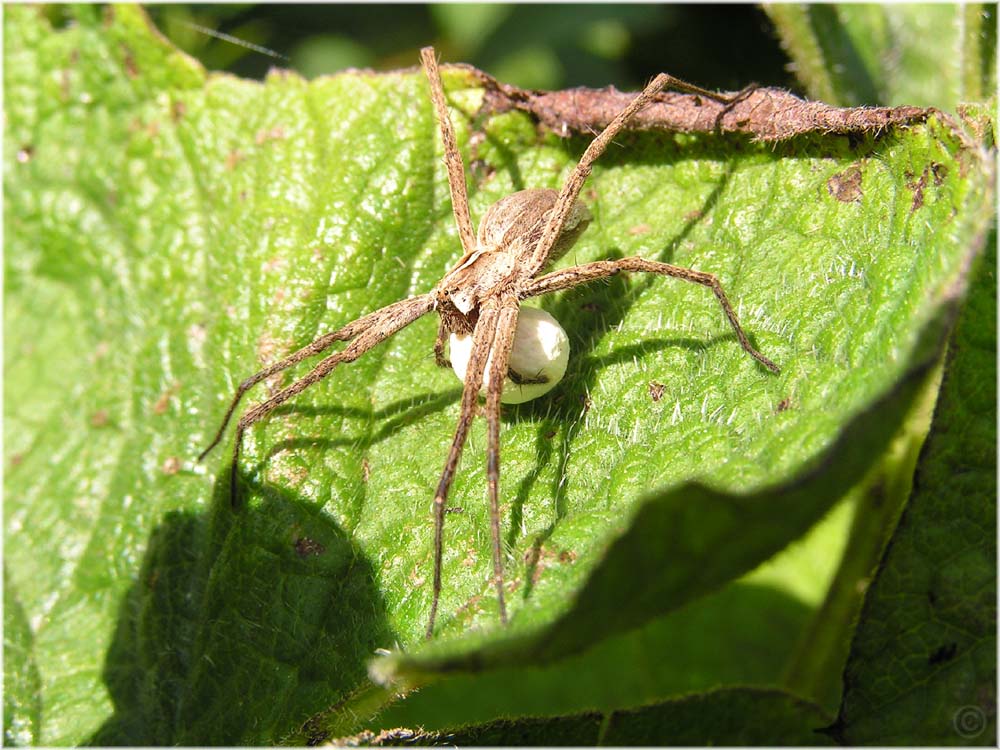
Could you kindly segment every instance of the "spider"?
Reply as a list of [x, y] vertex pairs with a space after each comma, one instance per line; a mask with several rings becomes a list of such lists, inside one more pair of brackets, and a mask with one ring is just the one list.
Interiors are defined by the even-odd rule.
[[485, 212], [476, 235], [470, 217], [464, 166], [456, 141], [433, 48], [427, 47], [420, 52], [442, 140], [454, 215], [464, 254], [431, 291], [383, 307], [319, 338], [240, 383], [213, 441], [198, 457], [199, 462], [219, 443], [244, 393], [258, 383], [310, 357], [326, 352], [337, 342], [348, 342], [342, 350], [327, 355], [308, 373], [244, 412], [237, 421], [230, 475], [230, 499], [237, 506], [237, 469], [245, 430], [291, 398], [330, 374], [338, 365], [352, 361], [430, 311], [438, 312], [439, 326], [433, 349], [437, 365], [451, 366], [443, 351], [446, 336], [461, 339], [471, 339], [457, 426], [433, 500], [434, 534], [434, 562], [432, 600], [425, 636], [432, 637], [441, 593], [443, 530], [449, 492], [483, 390], [485, 393], [488, 498], [492, 543], [493, 580], [502, 624], [508, 620], [504, 598], [499, 509], [500, 407], [504, 383], [553, 385], [559, 377], [512, 370], [511, 358], [521, 301], [625, 272], [651, 272], [706, 286], [713, 292], [744, 350], [773, 373], [780, 369], [751, 345], [720, 283], [712, 274], [636, 257], [592, 262], [543, 274], [550, 265], [565, 254], [589, 223], [590, 214], [578, 197], [594, 163], [632, 116], [668, 85], [720, 101], [725, 98], [660, 73], [591, 142], [559, 192], [549, 189], [524, 189], [499, 200]]

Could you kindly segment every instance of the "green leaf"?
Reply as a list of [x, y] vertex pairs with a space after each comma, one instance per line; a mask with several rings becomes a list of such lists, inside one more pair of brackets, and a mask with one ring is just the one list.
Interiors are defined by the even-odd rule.
[[[372, 730], [396, 726], [421, 726], [430, 731], [488, 722], [497, 716], [533, 716], [570, 714], [591, 710], [610, 712], [618, 708], [652, 704], [674, 695], [686, 695], [723, 684], [780, 684], [782, 670], [814, 604], [822, 597], [841, 550], [830, 548], [831, 541], [842, 540], [846, 508], [841, 506], [805, 537], [750, 575], [645, 626], [604, 640], [582, 654], [547, 665], [534, 665], [529, 669], [512, 665], [473, 674], [459, 674], [432, 683], [394, 703], [367, 725]], [[830, 553], [827, 560], [809, 558], [824, 552]], [[651, 655], [669, 655], [669, 665]]]
[[[353, 73], [312, 81], [276, 71], [262, 84], [207, 73], [155, 35], [136, 8], [74, 6], [76, 22], [54, 31], [37, 8], [11, 6], [5, 13], [5, 570], [28, 627], [9, 630], [25, 658], [4, 665], [9, 681], [33, 663], [40, 688], [32, 739], [39, 744], [271, 744], [312, 727], [314, 737], [351, 734], [391, 695], [370, 685], [366, 665], [377, 649], [401, 646], [418, 656], [430, 604], [431, 496], [457, 416], [458, 381], [433, 365], [434, 319], [422, 319], [249, 431], [239, 477], [247, 502], [239, 514], [227, 505], [227, 446], [197, 465], [237, 383], [269, 361], [374, 308], [429, 289], [459, 255], [436, 127], [420, 73]], [[512, 626], [500, 628], [491, 591], [482, 425], [475, 428], [452, 495], [465, 512], [448, 516], [440, 628], [427, 653], [451, 657], [563, 631], [551, 654], [591, 648], [715, 591], [801, 534], [847, 487], [833, 488], [788, 514], [766, 507], [768, 488], [788, 489], [884, 398], [899, 398], [935, 341], [922, 341], [960, 283], [992, 205], [984, 153], [961, 145], [948, 124], [935, 121], [879, 138], [804, 138], [774, 148], [711, 135], [627, 134], [600, 162], [585, 194], [596, 220], [563, 264], [638, 254], [717, 274], [758, 347], [784, 368], [772, 377], [742, 352], [708, 291], [666, 279], [621, 278], [542, 301], [569, 330], [574, 349], [567, 378], [548, 398], [504, 413], [502, 490]], [[473, 217], [513, 189], [559, 185], [588, 142], [539, 133], [522, 113], [484, 121], [485, 139], [470, 138], [480, 92], [469, 74], [455, 69], [445, 79], [470, 173]], [[656, 561], [656, 571], [637, 592], [622, 552]], [[885, 425], [856, 443], [872, 464]], [[736, 537], [727, 497], [755, 524]], [[834, 189], [847, 170], [861, 177], [857, 194]], [[657, 536], [643, 519], [684, 522]], [[677, 578], [684, 569], [705, 572], [687, 583]], [[619, 610], [613, 590], [637, 604]]]
[[[879, 455], [887, 447], [925, 383], [943, 343], [946, 328], [940, 319], [929, 325], [917, 364], [893, 390], [849, 423], [832, 448], [818, 458], [812, 468], [784, 485], [767, 487], [752, 493], [721, 492], [694, 483], [646, 498], [625, 531], [610, 544], [599, 563], [570, 606], [549, 627], [497, 637], [484, 644], [472, 638], [464, 650], [431, 644], [416, 655], [393, 655], [377, 666], [381, 679], [396, 679], [418, 684], [435, 673], [474, 672], [500, 665], [546, 663], [577, 653], [589, 644], [628, 630], [656, 616], [680, 607], [754, 567], [814, 524], [833, 502], [862, 477], [873, 455]], [[635, 580], [644, 581], [641, 589], [629, 583]]]
[[994, 232], [980, 273], [956, 328], [930, 434], [917, 467], [914, 492], [867, 595], [844, 676], [845, 692], [838, 722], [831, 728], [835, 738], [847, 744], [939, 744], [995, 745], [996, 741], [996, 417], [996, 261]]
[[601, 714], [591, 713], [579, 715], [553, 718], [524, 718], [513, 720], [500, 720], [483, 725], [432, 735], [433, 740], [426, 743], [431, 745], [472, 746], [508, 746], [530, 747], [555, 746], [580, 747], [597, 745], [604, 719]]
[[995, 91], [995, 6], [975, 4], [775, 4], [764, 7], [781, 36], [782, 44], [792, 59], [796, 73], [812, 98], [839, 105], [901, 105], [932, 106], [953, 111], [958, 103], [982, 100]]
[[[551, 664], [525, 666], [514, 663], [471, 674], [458, 674], [433, 682], [392, 705], [366, 725], [371, 729], [399, 726], [418, 726], [439, 732], [455, 726], [485, 723], [499, 716], [555, 716], [594, 710], [609, 712], [624, 706], [645, 705], [675, 695], [689, 694], [724, 684], [779, 684], [781, 667], [810, 611], [803, 603], [768, 586], [737, 583], [634, 631], [605, 639], [586, 652]], [[652, 657], [669, 654], [669, 659]]]
[[33, 659], [33, 634], [13, 585], [5, 576], [4, 591], [4, 744], [8, 746], [23, 746], [37, 744], [42, 710], [39, 673]]
[[818, 746], [826, 744], [815, 732], [825, 716], [821, 709], [782, 691], [750, 688], [737, 688], [717, 691], [627, 712], [617, 712], [611, 716], [601, 738], [601, 744], [612, 746], [658, 745], [783, 746]]
[[448, 743], [460, 746], [562, 746], [566, 745], [639, 746], [689, 746], [710, 745], [733, 746], [803, 745], [816, 746], [831, 744], [815, 731], [826, 718], [821, 710], [786, 693], [755, 688], [737, 688], [711, 692], [632, 710], [615, 712], [606, 717], [596, 713], [551, 719], [531, 718], [501, 721], [441, 734], [432, 744]]

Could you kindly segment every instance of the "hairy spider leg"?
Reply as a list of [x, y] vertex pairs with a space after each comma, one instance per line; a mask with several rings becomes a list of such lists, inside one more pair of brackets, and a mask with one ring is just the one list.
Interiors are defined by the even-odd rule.
[[501, 621], [505, 623], [507, 618], [503, 588], [503, 574], [499, 503], [500, 449], [500, 428], [501, 398], [505, 378], [508, 373], [508, 363], [515, 335], [519, 310], [519, 301], [515, 295], [507, 295], [499, 300], [499, 318], [492, 348], [492, 358], [489, 362], [486, 404], [487, 434], [487, 469], [490, 521], [494, 574], [494, 584], [496, 589]]
[[527, 284], [520, 295], [522, 299], [537, 296], [587, 283], [623, 272], [643, 272], [659, 274], [703, 285], [712, 289], [737, 337], [742, 348], [770, 371], [777, 374], [781, 371], [773, 362], [755, 349], [750, 343], [738, 320], [734, 310], [717, 278], [713, 274], [636, 257], [631, 257], [617, 260], [597, 261], [549, 273]]
[[445, 341], [450, 333], [444, 318], [439, 318], [439, 322], [438, 329], [434, 345], [434, 355], [437, 366], [448, 369], [452, 368], [452, 363], [445, 355]]
[[578, 163], [567, 179], [556, 201], [549, 219], [534, 251], [529, 270], [531, 276], [542, 270], [548, 262], [548, 258], [592, 168], [593, 163], [601, 156], [614, 138], [625, 126], [634, 114], [648, 104], [671, 79], [667, 74], [658, 74], [651, 83], [626, 106], [588, 146]]
[[359, 332], [373, 325], [377, 325], [381, 320], [395, 314], [394, 308], [410, 303], [410, 300], [404, 300], [375, 311], [356, 320], [335, 331], [322, 335], [311, 343], [288, 356], [249, 377], [240, 383], [217, 432], [211, 443], [196, 459], [200, 463], [221, 440], [232, 416], [242, 397], [251, 387], [275, 374], [288, 368], [307, 358], [319, 354], [328, 349], [336, 342], [349, 340], [357, 336]]
[[419, 52], [426, 76], [431, 82], [431, 96], [443, 143], [445, 164], [447, 168], [453, 211], [465, 255], [473, 254], [477, 244], [476, 237], [471, 220], [465, 178], [464, 165], [458, 147], [454, 131], [448, 112], [435, 53], [433, 47], [425, 47]]
[[483, 306], [473, 332], [473, 345], [464, 383], [459, 417], [455, 432], [433, 501], [434, 517], [434, 565], [431, 609], [426, 634], [429, 639], [432, 635], [440, 597], [441, 585], [443, 538], [443, 528], [448, 494], [455, 475], [460, 457], [473, 421], [490, 351], [493, 346], [500, 316], [496, 305], [487, 300]]
[[287, 368], [308, 357], [324, 351], [337, 341], [353, 339], [343, 350], [325, 358], [307, 374], [264, 401], [249, 409], [238, 419], [230, 475], [230, 498], [233, 506], [237, 506], [237, 472], [243, 436], [248, 427], [268, 414], [278, 406], [328, 375], [339, 363], [352, 361], [434, 308], [434, 296], [428, 294], [407, 299], [385, 307], [348, 324], [337, 331], [325, 335], [286, 358], [243, 381], [232, 401], [217, 435], [211, 444], [199, 457], [199, 462], [219, 442], [228, 422], [243, 394], [248, 388], [273, 374]]

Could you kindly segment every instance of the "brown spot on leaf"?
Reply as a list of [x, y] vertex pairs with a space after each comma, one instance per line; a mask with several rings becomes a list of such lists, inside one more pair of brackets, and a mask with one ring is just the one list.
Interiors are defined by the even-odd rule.
[[943, 183], [948, 174], [948, 166], [938, 163], [932, 163], [930, 166], [933, 177], [934, 185], [938, 187]]
[[775, 409], [775, 413], [780, 413], [787, 410], [791, 407], [792, 402], [790, 397], [786, 397], [779, 402]]
[[127, 77], [134, 79], [138, 77], [139, 71], [132, 50], [126, 45], [122, 44], [121, 46], [123, 54], [123, 63]]
[[862, 172], [858, 164], [854, 164], [843, 171], [830, 177], [827, 182], [827, 189], [830, 195], [840, 202], [859, 202], [863, 199], [862, 180]]
[[[274, 338], [265, 331], [257, 341], [257, 357], [262, 369], [277, 361], [290, 347]], [[272, 393], [277, 390], [285, 377], [285, 373], [277, 372], [265, 381], [268, 388]]]
[[913, 191], [913, 197], [911, 207], [911, 212], [915, 212], [921, 208], [924, 204], [924, 190], [927, 186], [929, 174], [929, 168], [925, 167], [920, 176], [916, 177], [911, 173], [906, 173], [907, 181], [907, 187]]
[[426, 582], [426, 577], [422, 574], [421, 569], [419, 564], [413, 566], [413, 568], [407, 578], [413, 588], [421, 588]]
[[10, 466], [15, 467], [19, 465], [23, 462], [24, 455], [21, 453], [14, 453], [10, 458]]
[[103, 409], [99, 409], [92, 414], [90, 418], [90, 424], [94, 427], [105, 427], [109, 422], [109, 416], [107, 411]]
[[642, 223], [632, 227], [628, 229], [628, 234], [632, 236], [636, 236], [643, 235], [649, 233], [652, 229], [649, 224]]
[[175, 123], [182, 119], [186, 115], [187, 109], [186, 105], [183, 101], [175, 100], [171, 104], [171, 118]]
[[685, 223], [690, 223], [701, 219], [704, 213], [703, 211], [699, 209], [688, 211], [688, 212], [684, 214], [682, 218]]
[[463, 619], [467, 624], [471, 621], [476, 612], [481, 610], [480, 602], [482, 601], [482, 595], [473, 595], [455, 611], [455, 615]]
[[560, 563], [566, 564], [574, 562], [577, 558], [577, 554], [570, 550], [562, 550], [559, 554], [558, 558]]
[[664, 394], [665, 388], [665, 384], [653, 381], [648, 384], [648, 391], [651, 399], [655, 402], [659, 402]]
[[284, 258], [278, 257], [273, 257], [265, 262], [262, 267], [262, 271], [265, 273], [270, 273], [278, 270], [285, 266], [287, 262]]
[[547, 565], [543, 561], [539, 561], [531, 572], [531, 582], [532, 586], [537, 586]]
[[255, 136], [255, 142], [258, 146], [273, 140], [283, 140], [286, 136], [284, 128], [280, 126], [275, 126], [269, 129], [262, 129], [258, 130]]
[[600, 306], [595, 302], [587, 302], [580, 305], [581, 310], [586, 312], [593, 313], [600, 311]]
[[162, 472], [167, 475], [174, 475], [178, 473], [181, 467], [181, 462], [179, 458], [175, 456], [169, 456], [164, 462], [161, 467]]
[[530, 568], [537, 563], [540, 552], [540, 543], [537, 542], [524, 551], [522, 558], [525, 565]]
[[258, 339], [256, 352], [258, 361], [263, 367], [267, 367], [277, 359], [277, 354], [283, 347], [276, 338], [265, 332]]
[[162, 415], [167, 411], [171, 394], [169, 391], [166, 391], [161, 394], [153, 406], [153, 414]]
[[326, 550], [324, 545], [306, 536], [301, 536], [294, 539], [294, 548], [296, 552], [300, 557], [304, 558], [312, 556], [318, 556], [324, 554]]
[[308, 477], [308, 468], [301, 466], [292, 466], [285, 464], [281, 464], [279, 469], [275, 470], [273, 476], [292, 486], [299, 486]]
[[167, 411], [171, 397], [179, 391], [180, 383], [175, 381], [171, 386], [160, 395], [153, 406], [153, 413], [157, 415], [162, 415]]
[[234, 170], [237, 165], [244, 159], [244, 155], [237, 149], [233, 149], [228, 155], [225, 161], [225, 168], [229, 171]]
[[362, 473], [362, 478], [364, 483], [368, 483], [370, 479], [371, 473], [370, 465], [367, 457], [362, 459], [361, 467]]
[[557, 556], [555, 552], [544, 546], [531, 548], [527, 554], [531, 556], [528, 560], [526, 555], [526, 561], [531, 572], [531, 582], [532, 586], [537, 585], [544, 571], [550, 564], [558, 559], [561, 561], [561, 554]]

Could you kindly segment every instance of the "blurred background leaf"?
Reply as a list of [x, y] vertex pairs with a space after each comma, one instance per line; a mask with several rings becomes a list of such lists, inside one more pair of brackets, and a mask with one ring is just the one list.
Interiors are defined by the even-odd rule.
[[[149, 12], [159, 28], [181, 48], [199, 58], [210, 69], [225, 69], [244, 77], [261, 78], [273, 64], [289, 66], [309, 78], [353, 66], [386, 70], [414, 66], [419, 48], [432, 43], [444, 60], [467, 62], [518, 86], [554, 89], [577, 85], [604, 86], [612, 83], [626, 90], [638, 89], [656, 72], [663, 71], [710, 88], [736, 90], [751, 82], [793, 87], [796, 81], [783, 69], [786, 61], [764, 11], [753, 5], [585, 4], [570, 6], [559, 4], [454, 4], [322, 5], [196, 5], [186, 4], [150, 6]], [[289, 59], [282, 63], [197, 31], [191, 24], [214, 29], [270, 48]]]
[[958, 103], [979, 101], [994, 93], [996, 86], [996, 5], [935, 3], [849, 4], [773, 4], [764, 6], [781, 36], [782, 44], [793, 61], [792, 65], [810, 97], [841, 106], [874, 105], [915, 105], [954, 110]]

